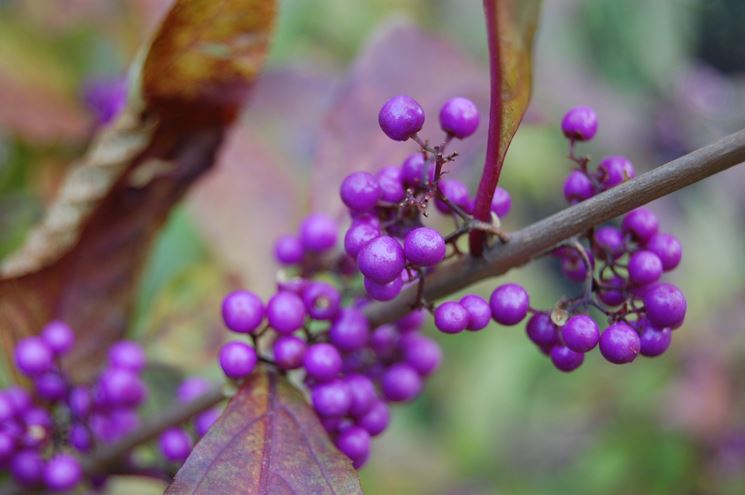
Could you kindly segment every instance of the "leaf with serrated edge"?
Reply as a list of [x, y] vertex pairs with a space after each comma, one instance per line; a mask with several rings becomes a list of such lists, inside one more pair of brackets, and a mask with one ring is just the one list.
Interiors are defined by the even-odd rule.
[[246, 495], [349, 495], [362, 493], [356, 474], [350, 461], [334, 447], [319, 421], [298, 390], [277, 374], [261, 371], [252, 375], [231, 400], [222, 415], [195, 447], [167, 490], [165, 495]]

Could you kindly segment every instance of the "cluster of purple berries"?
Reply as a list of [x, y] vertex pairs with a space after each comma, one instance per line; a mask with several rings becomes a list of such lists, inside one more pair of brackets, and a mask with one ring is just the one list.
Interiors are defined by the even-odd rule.
[[110, 348], [107, 363], [95, 380], [89, 385], [73, 384], [60, 367], [60, 359], [74, 347], [75, 334], [64, 322], [54, 321], [46, 325], [39, 336], [25, 338], [18, 342], [14, 353], [16, 368], [32, 382], [32, 389], [28, 390], [16, 385], [0, 391], [0, 467], [7, 470], [19, 484], [30, 489], [47, 489], [53, 491], [68, 491], [79, 485], [83, 479], [83, 471], [77, 455], [90, 451], [99, 442], [113, 442], [139, 425], [137, 408], [146, 399], [147, 391], [140, 375], [146, 363], [145, 354], [139, 345], [130, 341], [119, 341]]
[[[561, 300], [551, 312], [534, 312], [527, 325], [527, 335], [544, 353], [548, 354], [556, 367], [563, 371], [571, 371], [583, 364], [584, 354], [597, 346], [605, 359], [616, 364], [630, 363], [640, 354], [650, 357], [659, 356], [669, 348], [673, 331], [682, 325], [686, 311], [686, 300], [681, 290], [672, 284], [659, 281], [662, 275], [678, 266], [682, 256], [682, 246], [675, 236], [660, 231], [657, 216], [647, 208], [638, 208], [624, 216], [620, 226], [607, 225], [592, 229], [573, 243], [556, 249], [553, 253], [559, 260], [561, 271], [571, 281], [585, 284], [585, 292], [577, 298]], [[592, 139], [598, 128], [596, 113], [588, 107], [576, 107], [567, 112], [562, 122], [562, 131], [570, 142], [570, 159], [576, 164], [564, 183], [564, 196], [570, 204], [580, 202], [634, 177], [636, 173], [632, 162], [623, 156], [610, 156], [602, 159], [594, 171], [590, 170], [588, 157], [575, 156], [575, 143]], [[609, 325], [603, 332], [585, 311], [592, 307], [607, 318]]]
[[[395, 323], [372, 328], [363, 311], [370, 301], [387, 301], [395, 298], [406, 285], [421, 284], [425, 275], [447, 258], [447, 246], [458, 238], [442, 236], [438, 231], [423, 224], [431, 201], [442, 214], [452, 215], [456, 222], [467, 222], [473, 206], [466, 185], [455, 179], [442, 179], [444, 165], [453, 159], [444, 155], [445, 147], [453, 138], [462, 139], [475, 133], [480, 119], [475, 104], [464, 98], [453, 98], [444, 104], [438, 117], [446, 136], [441, 146], [431, 148], [417, 136], [424, 122], [423, 108], [409, 96], [397, 96], [388, 101], [379, 112], [379, 124], [384, 133], [396, 141], [414, 140], [421, 149], [398, 166], [388, 166], [374, 174], [356, 171], [343, 179], [339, 194], [351, 218], [343, 233], [343, 249], [338, 249], [340, 222], [322, 213], [311, 214], [301, 224], [298, 234], [282, 236], [275, 245], [275, 257], [284, 268], [277, 292], [266, 303], [249, 291], [237, 291], [226, 296], [222, 309], [224, 322], [231, 331], [250, 335], [252, 342], [231, 341], [221, 349], [219, 361], [227, 377], [237, 379], [247, 377], [262, 360], [283, 371], [301, 370], [315, 411], [338, 447], [360, 468], [368, 458], [372, 437], [383, 432], [389, 421], [388, 403], [410, 401], [422, 391], [423, 381], [437, 369], [443, 356], [437, 342], [419, 333], [426, 317], [425, 309], [417, 309]], [[496, 215], [505, 216], [510, 210], [510, 195], [500, 187], [493, 208]], [[271, 354], [260, 357], [260, 337], [271, 333]]]

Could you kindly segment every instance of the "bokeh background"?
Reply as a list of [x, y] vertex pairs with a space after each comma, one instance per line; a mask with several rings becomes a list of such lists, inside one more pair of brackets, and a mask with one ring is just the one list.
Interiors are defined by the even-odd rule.
[[[391, 429], [375, 442], [371, 461], [360, 476], [368, 494], [745, 494], [745, 167], [740, 166], [652, 204], [666, 229], [682, 238], [684, 260], [672, 278], [688, 295], [690, 314], [666, 355], [620, 367], [608, 364], [595, 352], [577, 372], [561, 375], [525, 337], [523, 328], [492, 327], [476, 334], [437, 337], [445, 349], [446, 361], [416, 403], [395, 409]], [[480, 2], [442, 0], [284, 0], [268, 67], [245, 115], [221, 154], [221, 163], [173, 213], [152, 254], [139, 293], [130, 334], [148, 343], [151, 358], [162, 365], [162, 373], [153, 372], [153, 387], [166, 387], [178, 372], [220, 376], [213, 356], [224, 335], [217, 310], [222, 293], [234, 286], [248, 286], [267, 296], [275, 280], [269, 251], [275, 235], [295, 228], [302, 215], [315, 208], [336, 208], [335, 190], [344, 171], [395, 164], [413, 148], [389, 143], [376, 128], [377, 109], [388, 96], [404, 92], [421, 100], [430, 116], [446, 98], [458, 94], [471, 97], [487, 112], [486, 44]], [[546, 0], [537, 38], [533, 103], [509, 153], [501, 181], [513, 196], [513, 208], [505, 227], [514, 230], [563, 207], [561, 185], [569, 166], [558, 123], [565, 109], [578, 104], [593, 105], [601, 119], [598, 137], [582, 149], [597, 159], [608, 153], [629, 155], [640, 173], [745, 126], [745, 3], [739, 0]], [[80, 154], [110, 108], [97, 101], [90, 84], [121, 92], [126, 71], [169, 2], [164, 0], [59, 0], [52, 2], [2, 0], [0, 4], [0, 258], [19, 246], [30, 226], [39, 219], [73, 159]], [[550, 259], [510, 272], [504, 279], [527, 286], [536, 307], [547, 307], [578, 288], [564, 281]], [[453, 173], [475, 186], [484, 149], [484, 130], [458, 147], [463, 154]], [[158, 485], [137, 482], [136, 493], [158, 492]], [[118, 483], [120, 493], [135, 493], [131, 479]], [[493, 279], [477, 287], [485, 294], [496, 285]], [[429, 124], [427, 136], [437, 139], [436, 125]]]

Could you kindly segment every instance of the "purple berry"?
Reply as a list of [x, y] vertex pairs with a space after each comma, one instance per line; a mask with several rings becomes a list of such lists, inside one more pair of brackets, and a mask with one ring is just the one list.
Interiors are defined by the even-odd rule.
[[10, 398], [5, 390], [0, 391], [0, 425], [2, 425], [6, 422], [12, 420], [16, 413], [16, 410]]
[[109, 350], [108, 356], [109, 362], [112, 367], [116, 367], [128, 369], [134, 372], [139, 372], [144, 369], [146, 362], [145, 352], [139, 344], [132, 341], [125, 340], [114, 343]]
[[495, 321], [503, 325], [514, 325], [521, 321], [525, 316], [529, 308], [529, 297], [524, 288], [517, 284], [505, 284], [496, 288], [491, 295], [490, 304], [492, 315]]
[[420, 131], [423, 126], [425, 118], [424, 112], [420, 104], [412, 98], [404, 95], [400, 95], [392, 98], [386, 102], [380, 110], [378, 120], [380, 127], [387, 136], [392, 139], [398, 141], [405, 141], [415, 134]]
[[399, 204], [405, 197], [405, 191], [401, 171], [398, 167], [392, 166], [381, 169], [376, 176], [381, 192], [380, 200], [386, 203], [393, 204]]
[[371, 335], [369, 344], [375, 353], [380, 358], [389, 358], [395, 350], [399, 339], [399, 333], [395, 325], [387, 324], [379, 327], [374, 330]]
[[580, 352], [576, 352], [565, 346], [561, 345], [557, 345], [552, 347], [549, 354], [552, 362], [557, 369], [564, 372], [570, 372], [578, 368], [584, 362], [584, 354]]
[[636, 173], [632, 163], [626, 157], [620, 156], [607, 156], [598, 164], [598, 178], [604, 189], [609, 189], [630, 179], [636, 176]]
[[286, 336], [281, 336], [273, 343], [273, 349], [274, 359], [280, 369], [288, 370], [300, 368], [303, 363], [303, 356], [307, 346], [305, 341], [295, 336], [288, 335]]
[[62, 375], [54, 371], [50, 371], [37, 376], [34, 381], [35, 383], [35, 389], [38, 396], [51, 402], [55, 402], [64, 399], [67, 393], [67, 384]]
[[339, 450], [352, 460], [354, 469], [360, 469], [367, 460], [369, 455], [371, 444], [370, 434], [363, 428], [356, 426], [349, 426], [342, 431], [336, 439], [336, 445]]
[[643, 243], [650, 239], [655, 234], [658, 232], [659, 224], [656, 215], [650, 210], [646, 208], [638, 208], [626, 214], [623, 219], [622, 224], [622, 230], [625, 234], [629, 234], [638, 242]]
[[569, 139], [576, 141], [587, 141], [592, 139], [597, 131], [598, 125], [597, 116], [592, 108], [585, 106], [579, 106], [571, 109], [564, 115], [561, 125], [563, 134]]
[[[584, 259], [576, 250], [572, 249], [563, 252], [560, 256], [560, 268], [562, 273], [570, 280], [577, 283], [581, 283], [585, 281], [587, 274], [588, 268]], [[590, 252], [587, 252], [587, 254], [592, 266], [594, 266], [594, 258]]]
[[681, 260], [682, 256], [682, 247], [680, 241], [673, 235], [665, 233], [658, 233], [653, 235], [647, 240], [644, 248], [656, 254], [662, 262], [663, 270], [668, 271], [672, 270], [677, 267]]
[[263, 319], [265, 311], [262, 301], [256, 294], [248, 291], [236, 291], [227, 295], [224, 299], [222, 305], [222, 314], [223, 320], [227, 328], [235, 332], [242, 333], [252, 333], [258, 328]]
[[359, 252], [367, 243], [380, 236], [379, 228], [369, 223], [361, 222], [354, 222], [347, 231], [344, 238], [344, 244], [345, 250], [349, 256], [356, 258]]
[[204, 436], [212, 425], [217, 421], [221, 414], [221, 410], [218, 408], [212, 408], [200, 414], [195, 418], [194, 425], [195, 431], [199, 438], [200, 437]]
[[685, 297], [682, 291], [672, 284], [666, 283], [660, 283], [649, 289], [644, 295], [643, 300], [647, 318], [652, 325], [658, 328], [663, 328], [668, 327], [672, 329], [678, 328], [683, 323], [687, 309], [687, 305]]
[[439, 119], [441, 127], [445, 132], [452, 135], [457, 138], [462, 139], [469, 137], [477, 130], [480, 120], [479, 112], [476, 106], [471, 100], [461, 97], [454, 97], [446, 102], [442, 107], [439, 114]]
[[388, 406], [382, 400], [377, 400], [366, 414], [360, 418], [357, 419], [356, 423], [363, 428], [372, 436], [378, 435], [385, 430], [389, 422], [390, 414]]
[[507, 216], [511, 209], [511, 198], [509, 192], [504, 188], [497, 186], [494, 193], [491, 204], [491, 211], [495, 213], [498, 217], [503, 218]]
[[81, 419], [86, 419], [92, 410], [93, 404], [93, 399], [89, 389], [83, 386], [76, 386], [71, 389], [68, 398], [68, 405], [74, 418]]
[[319, 384], [314, 387], [311, 393], [311, 399], [314, 409], [320, 416], [333, 417], [338, 417], [345, 416], [348, 412], [352, 402], [352, 397], [347, 383], [339, 379], [335, 379], [330, 381]]
[[311, 377], [321, 381], [326, 381], [336, 376], [342, 368], [342, 360], [337, 348], [330, 344], [324, 343], [317, 343], [308, 347], [303, 357], [303, 365], [307, 374]]
[[444, 333], [455, 334], [463, 331], [467, 326], [469, 322], [469, 314], [464, 306], [457, 302], [452, 301], [448, 301], [441, 304], [435, 309], [434, 318], [436, 328]]
[[361, 417], [368, 413], [375, 404], [377, 397], [375, 387], [372, 381], [367, 377], [361, 374], [353, 373], [345, 377], [345, 381], [351, 398], [349, 409], [349, 414], [355, 417]]
[[628, 273], [630, 281], [637, 286], [641, 286], [653, 283], [660, 279], [663, 269], [662, 263], [657, 255], [650, 251], [644, 250], [640, 250], [633, 253], [629, 259], [628, 266]]
[[419, 309], [408, 314], [399, 320], [396, 324], [396, 326], [401, 333], [406, 333], [420, 329], [426, 320], [427, 316], [427, 312], [423, 309]]
[[599, 328], [592, 318], [586, 315], [579, 314], [571, 317], [561, 329], [561, 335], [564, 343], [571, 351], [582, 353], [588, 352], [596, 346], [599, 340], [600, 336]]
[[302, 299], [296, 294], [288, 291], [281, 291], [276, 294], [268, 301], [266, 311], [268, 324], [280, 334], [290, 334], [304, 325], [306, 314], [305, 306]]
[[567, 177], [564, 183], [563, 190], [564, 197], [570, 204], [574, 204], [590, 198], [595, 194], [595, 189], [593, 184], [586, 174], [578, 170], [573, 170]]
[[466, 310], [468, 314], [468, 323], [465, 329], [472, 331], [477, 331], [486, 327], [491, 322], [491, 309], [488, 302], [480, 296], [474, 294], [470, 294], [463, 297], [459, 302]]
[[187, 432], [180, 428], [173, 427], [164, 431], [161, 435], [159, 441], [159, 447], [162, 454], [167, 460], [172, 462], [183, 463], [189, 455], [192, 449], [191, 440]]
[[[461, 182], [455, 179], [442, 179], [439, 183], [439, 189], [442, 194], [450, 203], [467, 211], [470, 209], [470, 202], [468, 188]], [[450, 207], [443, 201], [436, 198], [435, 203], [436, 208], [443, 214], [447, 214], [451, 213]]]
[[71, 426], [70, 431], [68, 436], [70, 445], [79, 452], [86, 453], [91, 450], [92, 444], [91, 436], [87, 427], [80, 423], [76, 423]]
[[377, 179], [369, 173], [365, 172], [356, 172], [347, 176], [343, 181], [340, 188], [340, 195], [343, 202], [350, 210], [362, 212], [372, 210], [376, 205], [381, 196], [380, 188]]
[[411, 400], [419, 394], [422, 388], [422, 382], [420, 377], [415, 368], [410, 365], [402, 363], [398, 363], [393, 365], [384, 372], [382, 379], [382, 389], [385, 396], [389, 401], [396, 402], [401, 402]]
[[334, 247], [337, 241], [337, 227], [336, 223], [330, 216], [320, 213], [316, 213], [308, 216], [302, 223], [300, 227], [300, 240], [305, 250], [318, 253], [326, 251]]
[[146, 391], [144, 385], [137, 374], [131, 370], [124, 368], [109, 368], [100, 377], [100, 385], [107, 402], [115, 406], [131, 407], [139, 405], [145, 399]]
[[626, 300], [625, 289], [626, 283], [625, 279], [614, 274], [611, 278], [602, 281], [602, 286], [598, 290], [598, 298], [604, 303], [610, 306], [618, 306]]
[[364, 280], [364, 285], [366, 292], [370, 298], [379, 301], [388, 301], [394, 299], [401, 291], [403, 284], [403, 280], [399, 277], [386, 284], [381, 284], [366, 278]]
[[359, 309], [353, 308], [344, 308], [334, 321], [331, 326], [328, 333], [330, 342], [342, 351], [351, 351], [361, 348], [367, 344], [369, 337], [369, 324], [366, 317]]
[[611, 226], [603, 226], [596, 230], [593, 237], [595, 244], [595, 252], [596, 256], [606, 259], [615, 260], [619, 258], [624, 254], [625, 248], [625, 244], [622, 232], [618, 228]]
[[672, 336], [672, 331], [668, 328], [658, 329], [654, 327], [645, 320], [640, 323], [641, 332], [640, 337], [640, 353], [645, 356], [650, 357], [655, 357], [664, 353], [670, 347]]
[[52, 321], [46, 325], [42, 331], [41, 336], [42, 339], [52, 351], [56, 355], [63, 355], [73, 348], [75, 341], [75, 335], [71, 328], [68, 325], [61, 321]]
[[0, 431], [0, 465], [5, 467], [7, 463], [12, 457], [15, 452], [16, 446], [16, 439], [9, 433], [5, 431]]
[[526, 328], [526, 332], [530, 340], [540, 347], [551, 347], [558, 342], [558, 332], [548, 313], [537, 312], [529, 319]]
[[332, 285], [326, 282], [320, 281], [314, 281], [307, 285], [303, 290], [302, 297], [306, 310], [311, 317], [316, 320], [329, 320], [335, 317], [339, 313], [340, 295], [337, 289]]
[[409, 232], [405, 237], [404, 246], [405, 255], [408, 261], [419, 266], [434, 266], [443, 260], [446, 252], [446, 248], [444, 239], [436, 230], [426, 227], [420, 227]]
[[28, 337], [18, 342], [15, 349], [15, 359], [16, 365], [21, 372], [26, 375], [32, 377], [39, 375], [52, 369], [53, 365], [53, 353], [49, 346], [40, 337]]
[[422, 376], [427, 376], [435, 372], [438, 368], [442, 360], [442, 352], [439, 345], [434, 340], [424, 336], [418, 335], [411, 335], [404, 339], [402, 343], [404, 358], [406, 363], [410, 365]]
[[[23, 388], [17, 385], [13, 385], [6, 389], [3, 395], [9, 400], [13, 410], [16, 415], [22, 414], [32, 406], [32, 399], [30, 394]], [[0, 412], [0, 425], [3, 421], [3, 418], [2, 412]], [[0, 411], [3, 409], [0, 406]]]
[[398, 241], [392, 237], [386, 236], [381, 236], [367, 243], [360, 251], [358, 255], [357, 260], [360, 272], [368, 278], [381, 284], [385, 284], [390, 282], [400, 276], [405, 264], [405, 256], [402, 248]]
[[87, 107], [93, 113], [97, 120], [97, 125], [103, 125], [107, 124], [116, 118], [116, 117], [126, 105], [128, 92], [128, 87], [126, 77], [110, 77], [108, 78], [100, 78], [90, 79], [86, 81], [83, 89], [83, 98]]
[[24, 450], [17, 453], [10, 462], [10, 470], [15, 480], [20, 484], [24, 486], [32, 486], [40, 484], [43, 478], [45, 467], [44, 462], [39, 453], [33, 450]]
[[181, 403], [189, 403], [208, 392], [212, 387], [211, 382], [206, 378], [198, 376], [192, 376], [184, 379], [179, 386], [177, 390], [177, 400]]
[[256, 350], [252, 347], [242, 342], [235, 341], [231, 341], [222, 346], [219, 353], [219, 363], [225, 375], [230, 378], [235, 379], [245, 378], [252, 373], [256, 366], [257, 362], [257, 357]]
[[293, 235], [283, 235], [275, 241], [274, 251], [277, 261], [283, 265], [294, 265], [299, 263], [303, 260], [304, 254], [303, 245], [298, 237]]
[[425, 161], [422, 153], [415, 153], [407, 158], [403, 163], [401, 169], [401, 179], [404, 185], [408, 187], [422, 187], [426, 181], [425, 172]]
[[82, 469], [78, 460], [74, 456], [63, 454], [59, 454], [48, 461], [45, 467], [43, 476], [46, 486], [53, 491], [65, 491], [72, 490], [81, 481], [82, 475]]
[[600, 351], [604, 358], [610, 362], [616, 364], [625, 364], [633, 361], [640, 352], [640, 341], [639, 336], [635, 330], [626, 323], [620, 322], [608, 327], [602, 334], [600, 340]]

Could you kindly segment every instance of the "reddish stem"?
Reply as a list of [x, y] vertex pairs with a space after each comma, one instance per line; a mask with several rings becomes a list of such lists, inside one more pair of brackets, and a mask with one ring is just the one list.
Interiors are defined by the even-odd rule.
[[[502, 127], [501, 108], [501, 70], [497, 15], [498, 11], [495, 0], [484, 0], [483, 4], [486, 22], [489, 57], [490, 79], [490, 95], [489, 124], [487, 140], [487, 146], [483, 171], [475, 198], [474, 217], [479, 220], [486, 222], [491, 221], [491, 204], [494, 192], [497, 186], [502, 166], [500, 153]], [[469, 249], [472, 256], [482, 256], [486, 236], [483, 231], [475, 230], [469, 234]]]

